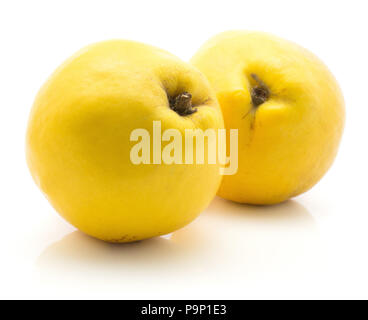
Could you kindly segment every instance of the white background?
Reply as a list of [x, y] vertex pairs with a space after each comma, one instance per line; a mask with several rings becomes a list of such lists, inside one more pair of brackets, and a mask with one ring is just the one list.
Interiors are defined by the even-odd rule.
[[[158, 1], [90, 1], [34, 1], [2, 1], [0, 5], [0, 289], [0, 298], [204, 298], [368, 298], [368, 275], [367, 144], [368, 123], [367, 82], [368, 67], [367, 32], [367, 1], [246, 1]], [[216, 33], [230, 29], [245, 29], [267, 31], [296, 42], [316, 53], [329, 67], [340, 83], [346, 100], [347, 123], [339, 154], [333, 167], [319, 184], [307, 193], [291, 201], [272, 207], [258, 207], [244, 206], [216, 199], [198, 220], [171, 236], [128, 245], [111, 245], [90, 238], [76, 231], [56, 214], [32, 181], [25, 162], [24, 141], [27, 118], [36, 93], [49, 74], [66, 58], [88, 43], [114, 38], [131, 39], [161, 47], [188, 61], [203, 42]]]

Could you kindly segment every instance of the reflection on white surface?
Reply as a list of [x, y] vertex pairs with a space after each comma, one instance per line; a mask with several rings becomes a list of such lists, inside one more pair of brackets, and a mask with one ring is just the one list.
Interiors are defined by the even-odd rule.
[[181, 291], [174, 291], [175, 297], [180, 298], [180, 293], [195, 295], [200, 293], [201, 286], [211, 286], [225, 290], [238, 286], [248, 286], [255, 282], [280, 281], [286, 276], [297, 281], [311, 276], [312, 271], [322, 268], [318, 232], [313, 218], [303, 206], [292, 200], [279, 205], [266, 207], [256, 207], [237, 204], [217, 198], [205, 212], [195, 222], [165, 238], [157, 238], [129, 244], [109, 244], [89, 237], [77, 231], [68, 234], [61, 240], [46, 248], [37, 261], [37, 266], [44, 284], [61, 283], [66, 285], [71, 282], [89, 286], [93, 283], [125, 290], [127, 296], [133, 297], [139, 293], [141, 286], [148, 295], [147, 283], [158, 295], [160, 290], [169, 290], [174, 287], [180, 287]]

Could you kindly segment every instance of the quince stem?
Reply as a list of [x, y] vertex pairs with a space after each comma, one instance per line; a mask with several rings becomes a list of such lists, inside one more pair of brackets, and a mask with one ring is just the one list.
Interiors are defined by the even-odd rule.
[[252, 88], [251, 93], [252, 102], [255, 107], [257, 107], [262, 104], [266, 102], [269, 98], [270, 94], [270, 90], [269, 89], [261, 79], [255, 74], [251, 74], [251, 76], [255, 81], [257, 84], [256, 86]]
[[169, 98], [170, 108], [176, 112], [181, 116], [184, 116], [189, 115], [194, 113], [198, 110], [197, 109], [192, 107], [192, 96], [189, 92], [184, 92], [170, 99]]

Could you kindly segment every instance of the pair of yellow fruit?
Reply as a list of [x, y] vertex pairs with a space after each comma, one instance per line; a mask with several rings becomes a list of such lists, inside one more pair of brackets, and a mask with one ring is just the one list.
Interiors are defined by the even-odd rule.
[[[216, 36], [204, 45], [188, 64], [162, 50], [136, 42], [116, 40], [94, 44], [79, 51], [56, 70], [39, 92], [31, 112], [27, 134], [27, 159], [33, 178], [57, 211], [68, 221], [83, 232], [103, 240], [113, 242], [129, 242], [170, 233], [189, 223], [206, 207], [216, 194], [226, 199], [249, 204], [275, 204], [304, 192], [317, 183], [331, 165], [336, 154], [344, 125], [344, 101], [337, 83], [325, 65], [312, 54], [298, 45], [264, 33], [240, 31], [231, 31]], [[184, 134], [186, 129], [238, 129], [238, 153], [239, 167], [236, 174], [222, 177], [219, 173], [219, 164], [133, 164], [130, 158], [130, 150], [135, 143], [130, 140], [131, 131], [141, 127], [153, 135], [153, 121], [161, 121], [162, 131], [173, 128]]]

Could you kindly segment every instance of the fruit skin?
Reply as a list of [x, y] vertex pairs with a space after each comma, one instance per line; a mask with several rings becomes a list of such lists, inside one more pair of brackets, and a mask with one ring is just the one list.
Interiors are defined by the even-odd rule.
[[[113, 40], [95, 44], [82, 49], [58, 68], [39, 91], [31, 111], [26, 140], [27, 161], [34, 180], [60, 215], [80, 230], [94, 237], [111, 242], [130, 242], [169, 233], [191, 222], [209, 203], [215, 195], [220, 184], [219, 165], [142, 164], [134, 166], [130, 159], [130, 149], [138, 142], [129, 140], [131, 132], [138, 128], [146, 129], [151, 135], [151, 151], [153, 121], [161, 121], [162, 132], [169, 128], [176, 128], [184, 135], [184, 129], [223, 128], [223, 119], [215, 96], [207, 80], [197, 69], [163, 50], [131, 41]], [[169, 108], [168, 96], [174, 96], [184, 91], [192, 93], [192, 100], [198, 111], [188, 116], [182, 117]]]
[[[190, 62], [205, 74], [215, 90], [223, 113], [226, 129], [239, 129], [239, 165], [237, 174], [224, 177], [218, 193], [221, 197], [242, 203], [257, 204], [272, 204], [281, 202], [305, 192], [318, 182], [329, 168], [335, 158], [344, 127], [345, 112], [343, 96], [336, 81], [325, 65], [311, 53], [298, 45], [266, 33], [242, 31], [228, 31], [214, 37], [202, 46]], [[257, 86], [252, 73], [262, 80], [270, 90], [270, 99], [257, 107], [253, 105], [251, 97], [251, 88]]]

